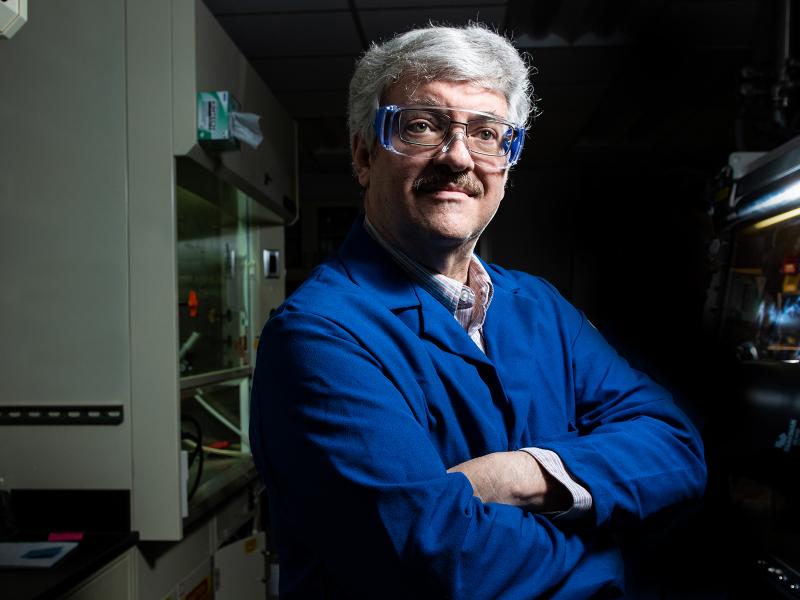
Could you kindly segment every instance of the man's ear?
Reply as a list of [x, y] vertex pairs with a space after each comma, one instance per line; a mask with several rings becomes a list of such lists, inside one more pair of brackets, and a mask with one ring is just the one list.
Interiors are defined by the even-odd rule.
[[371, 157], [370, 148], [364, 140], [361, 134], [356, 134], [353, 139], [352, 146], [353, 168], [359, 183], [365, 189], [369, 187], [371, 163]]

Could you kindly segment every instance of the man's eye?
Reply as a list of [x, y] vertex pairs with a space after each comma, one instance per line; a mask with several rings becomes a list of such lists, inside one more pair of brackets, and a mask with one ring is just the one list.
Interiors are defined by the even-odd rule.
[[408, 124], [407, 129], [410, 133], [414, 133], [419, 134], [429, 132], [431, 128], [429, 123], [422, 121], [417, 121]]
[[497, 138], [497, 132], [492, 129], [481, 129], [478, 133], [478, 138], [484, 141], [489, 141]]

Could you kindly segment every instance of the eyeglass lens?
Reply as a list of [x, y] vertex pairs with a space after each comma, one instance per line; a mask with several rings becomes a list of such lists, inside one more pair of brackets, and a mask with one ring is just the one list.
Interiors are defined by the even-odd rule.
[[402, 109], [397, 113], [399, 138], [408, 144], [431, 147], [439, 146], [446, 138], [452, 125], [464, 126], [465, 141], [470, 151], [491, 156], [502, 156], [508, 154], [515, 130], [507, 123], [483, 117], [464, 122], [452, 120], [446, 113], [417, 109]]

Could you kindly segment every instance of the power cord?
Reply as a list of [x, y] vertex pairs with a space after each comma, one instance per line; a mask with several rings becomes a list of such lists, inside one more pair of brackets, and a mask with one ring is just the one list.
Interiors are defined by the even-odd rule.
[[197, 472], [196, 476], [188, 495], [188, 500], [190, 501], [198, 489], [203, 473], [204, 458], [202, 450], [202, 429], [198, 420], [191, 416], [187, 415], [182, 415], [180, 420], [190, 422], [195, 430], [196, 434], [184, 431], [181, 432], [181, 441], [186, 440], [195, 445], [189, 457], [189, 467], [190, 469], [196, 460], [198, 461]]

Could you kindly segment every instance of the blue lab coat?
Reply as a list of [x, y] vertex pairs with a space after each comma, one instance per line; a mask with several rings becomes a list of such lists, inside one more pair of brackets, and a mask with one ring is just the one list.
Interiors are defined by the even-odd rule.
[[[368, 235], [358, 220], [335, 258], [319, 267], [267, 322], [260, 341], [251, 406], [251, 446], [269, 498], [271, 522], [278, 540], [281, 598], [565, 598], [618, 598], [624, 574], [616, 537], [623, 528], [676, 506], [697, 501], [706, 482], [701, 443], [694, 427], [662, 388], [627, 364], [606, 342], [586, 318], [541, 278], [485, 264], [496, 288], [484, 326], [485, 356], [445, 308], [410, 279]], [[554, 519], [507, 505], [480, 502], [464, 474], [445, 472], [448, 467], [485, 454], [531, 446], [551, 449], [561, 457], [571, 475], [591, 492], [594, 504], [591, 513], [575, 521]]]

